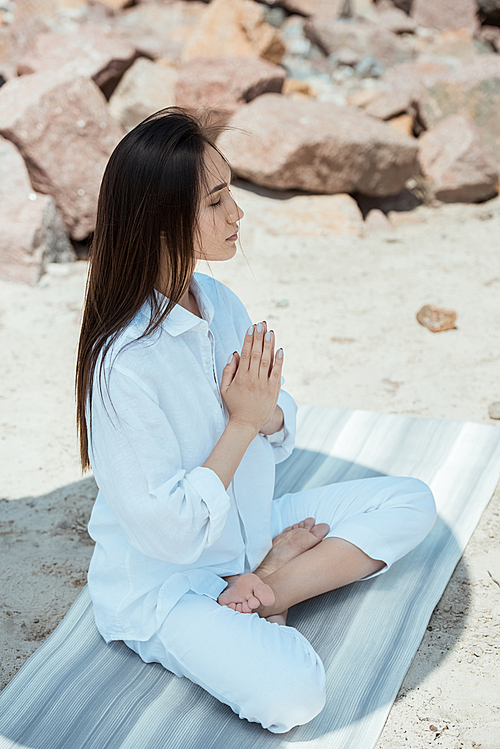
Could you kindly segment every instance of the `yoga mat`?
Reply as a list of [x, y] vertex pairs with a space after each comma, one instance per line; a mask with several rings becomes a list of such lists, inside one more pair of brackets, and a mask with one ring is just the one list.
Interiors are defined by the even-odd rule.
[[145, 664], [122, 643], [105, 644], [95, 627], [89, 594], [86, 587], [56, 630], [25, 664], [0, 695], [0, 749], [191, 749], [281, 749], [296, 744], [314, 749], [373, 749], [405, 674], [423, 636], [430, 617], [500, 477], [500, 429], [468, 422], [429, 419], [301, 405], [298, 411], [297, 445], [291, 457], [277, 466], [275, 496], [335, 482], [382, 475], [413, 476], [424, 480], [433, 490], [438, 506], [439, 520], [425, 541], [381, 576], [319, 596], [290, 609], [288, 621], [308, 638], [324, 662], [327, 678], [327, 705], [313, 721], [283, 734], [273, 734], [240, 718], [201, 688], [164, 670], [159, 664]]

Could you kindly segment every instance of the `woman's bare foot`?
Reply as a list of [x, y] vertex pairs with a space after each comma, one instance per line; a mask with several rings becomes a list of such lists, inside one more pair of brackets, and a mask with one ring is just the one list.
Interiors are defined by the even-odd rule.
[[327, 523], [315, 524], [314, 518], [308, 518], [287, 528], [273, 539], [272, 547], [257, 569], [253, 573], [263, 579], [274, 572], [295, 557], [317, 545], [326, 535], [330, 529]]
[[230, 582], [228, 586], [221, 594], [217, 600], [220, 605], [226, 606], [240, 613], [250, 613], [261, 605], [265, 606], [269, 606], [273, 604], [275, 600], [275, 596], [270, 586], [265, 583], [256, 575], [252, 573], [247, 573], [237, 577], [234, 583]]

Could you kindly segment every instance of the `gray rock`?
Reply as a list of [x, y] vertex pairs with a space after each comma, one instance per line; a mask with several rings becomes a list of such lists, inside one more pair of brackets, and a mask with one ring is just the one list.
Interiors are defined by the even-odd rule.
[[489, 407], [489, 414], [490, 418], [495, 419], [500, 419], [500, 402], [493, 402]]

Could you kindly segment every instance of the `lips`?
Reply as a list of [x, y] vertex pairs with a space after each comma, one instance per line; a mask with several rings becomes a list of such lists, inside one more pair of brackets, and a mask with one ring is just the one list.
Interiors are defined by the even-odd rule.
[[233, 240], [237, 239], [238, 234], [236, 231], [236, 233], [227, 238], [227, 240]]

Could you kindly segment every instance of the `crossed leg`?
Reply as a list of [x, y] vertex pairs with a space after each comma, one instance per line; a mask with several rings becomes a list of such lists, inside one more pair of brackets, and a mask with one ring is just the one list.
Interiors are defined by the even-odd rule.
[[[251, 609], [264, 618], [284, 624], [288, 607], [305, 600], [375, 574], [407, 553], [424, 539], [435, 521], [435, 503], [429, 488], [418, 479], [397, 477], [377, 477], [345, 482], [287, 495], [276, 501], [285, 517], [293, 515], [299, 507], [307, 505], [315, 514], [330, 521], [333, 529], [323, 533], [326, 524], [310, 525], [313, 517], [288, 527], [277, 537], [272, 549], [251, 577], [258, 579], [258, 584], [267, 585], [273, 594], [266, 594], [267, 601], [260, 599], [260, 605]], [[300, 532], [309, 536], [310, 546], [300, 550], [292, 542], [292, 535]], [[233, 596], [239, 593], [238, 583], [244, 576], [235, 582]], [[225, 590], [217, 601], [225, 606]], [[319, 530], [314, 538], [315, 527]]]

